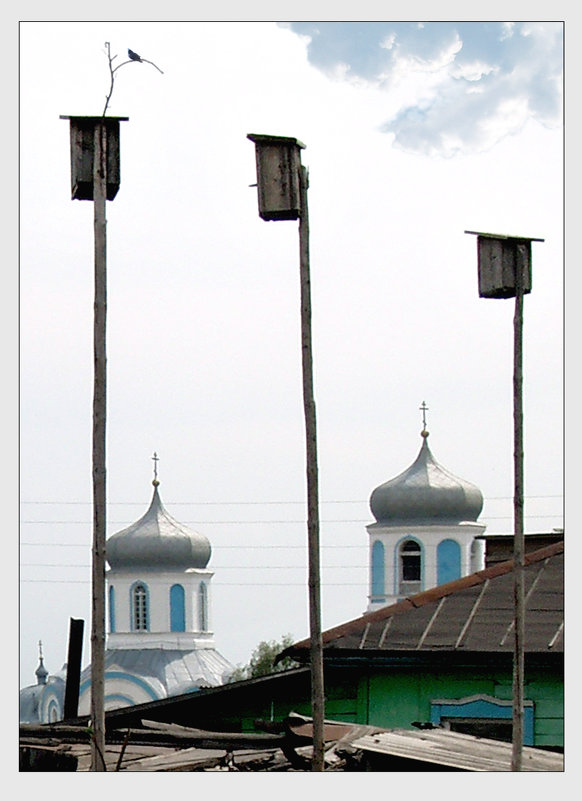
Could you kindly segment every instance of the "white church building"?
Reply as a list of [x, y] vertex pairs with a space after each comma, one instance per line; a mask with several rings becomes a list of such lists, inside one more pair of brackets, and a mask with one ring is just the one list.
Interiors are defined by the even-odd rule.
[[[160, 498], [158, 481], [155, 477], [153, 495], [149, 508], [139, 520], [107, 539], [106, 554], [110, 569], [107, 573], [107, 593], [108, 633], [105, 657], [105, 710], [156, 700], [198, 689], [224, 684], [234, 667], [217, 651], [212, 626], [211, 589], [212, 571], [208, 569], [212, 548], [208, 539], [175, 520], [164, 507]], [[89, 667], [81, 674], [79, 715], [89, 714], [91, 678]]]
[[[158, 479], [154, 476], [152, 501], [145, 514], [133, 524], [111, 536], [106, 542], [106, 556], [109, 567], [106, 578], [108, 632], [105, 655], [105, 710], [157, 700], [197, 689], [217, 686], [226, 682], [235, 667], [217, 651], [212, 624], [212, 572], [208, 567], [212, 548], [207, 537], [190, 529], [173, 518], [161, 502]], [[20, 690], [20, 722], [47, 722], [63, 718], [66, 669], [57, 676], [49, 676], [41, 658], [36, 684]], [[90, 715], [91, 671], [90, 666], [81, 671], [78, 715]]]
[[367, 612], [369, 612], [413, 594], [459, 578], [485, 567], [485, 541], [481, 538], [486, 526], [477, 521], [483, 505], [483, 495], [476, 486], [454, 475], [437, 462], [428, 445], [429, 435], [424, 418], [421, 448], [413, 464], [399, 475], [375, 488], [370, 496], [370, 509], [376, 521], [367, 526], [369, 538], [369, 591]]

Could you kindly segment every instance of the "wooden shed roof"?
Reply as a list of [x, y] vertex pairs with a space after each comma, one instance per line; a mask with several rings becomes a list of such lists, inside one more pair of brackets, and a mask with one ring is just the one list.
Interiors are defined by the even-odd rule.
[[[364, 655], [370, 652], [513, 652], [514, 600], [514, 560], [508, 560], [462, 578], [409, 597], [401, 601], [325, 631], [322, 636], [325, 657], [333, 657], [334, 652], [358, 652]], [[563, 652], [564, 604], [564, 587], [563, 540], [525, 555], [525, 653], [546, 653]], [[304, 658], [309, 649], [309, 639], [304, 639], [285, 650], [279, 657]]]

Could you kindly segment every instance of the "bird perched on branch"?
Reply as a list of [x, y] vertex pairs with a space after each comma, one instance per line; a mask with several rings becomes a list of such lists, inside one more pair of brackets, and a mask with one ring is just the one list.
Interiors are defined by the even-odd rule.
[[142, 58], [136, 53], [134, 52], [130, 49], [128, 49], [128, 55], [131, 60], [135, 61], [142, 62]]

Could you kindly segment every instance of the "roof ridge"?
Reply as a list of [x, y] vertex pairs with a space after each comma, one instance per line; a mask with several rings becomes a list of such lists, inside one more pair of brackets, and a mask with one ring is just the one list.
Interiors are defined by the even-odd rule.
[[[512, 572], [514, 564], [514, 558], [507, 560], [460, 578], [405, 598], [395, 603], [372, 612], [365, 613], [361, 616], [327, 630], [321, 635], [324, 643], [331, 641], [351, 632], [355, 628], [360, 627], [364, 624], [385, 620], [396, 614], [401, 614], [412, 608], [418, 608], [428, 603], [437, 601], [456, 592], [481, 584], [488, 580]], [[563, 540], [524, 555], [524, 562], [526, 566], [539, 562], [563, 552], [564, 548]], [[305, 646], [311, 641], [307, 638], [292, 645], [290, 649]]]

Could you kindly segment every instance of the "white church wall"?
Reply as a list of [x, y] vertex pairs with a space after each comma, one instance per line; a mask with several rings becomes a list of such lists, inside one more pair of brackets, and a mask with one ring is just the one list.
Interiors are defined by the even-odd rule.
[[[368, 526], [369, 542], [369, 562], [370, 568], [369, 585], [370, 593], [367, 611], [372, 611], [388, 604], [395, 603], [403, 597], [399, 592], [398, 550], [401, 544], [409, 539], [418, 543], [421, 550], [421, 583], [416, 591], [423, 591], [437, 586], [438, 582], [437, 551], [439, 544], [445, 540], [450, 539], [458, 543], [461, 550], [461, 563], [460, 568], [461, 576], [468, 575], [476, 569], [472, 565], [482, 563], [482, 554], [479, 548], [476, 552], [472, 545], [475, 538], [484, 532], [485, 526], [478, 523], [464, 522], [456, 525], [392, 526], [382, 526], [376, 523]], [[375, 541], [380, 541], [384, 547], [384, 595], [382, 600], [378, 601], [378, 595], [373, 594], [372, 550]]]
[[[179, 634], [171, 631], [170, 592], [173, 585], [178, 584], [183, 586], [185, 593], [185, 631], [192, 633], [201, 633], [198, 625], [200, 596], [199, 589], [202, 582], [206, 585], [207, 611], [208, 627], [202, 639], [208, 639], [208, 635], [211, 631], [211, 594], [210, 590], [213, 571], [193, 568], [185, 571], [166, 571], [162, 572], [144, 571], [109, 571], [107, 575], [108, 587], [113, 587], [115, 632], [110, 631], [109, 638], [120, 639], [115, 635], [128, 634], [136, 635], [152, 633], [166, 633]], [[137, 583], [142, 583], [146, 587], [148, 611], [148, 632], [133, 631], [132, 620], [132, 591]], [[108, 606], [107, 617], [110, 628], [111, 616], [109, 606], [111, 596], [108, 590]]]

